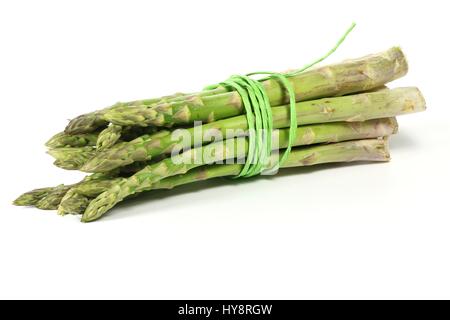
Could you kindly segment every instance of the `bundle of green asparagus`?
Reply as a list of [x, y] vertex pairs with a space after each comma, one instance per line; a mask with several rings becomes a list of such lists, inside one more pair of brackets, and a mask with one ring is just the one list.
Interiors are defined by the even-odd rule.
[[[58, 167], [90, 173], [81, 181], [74, 184], [31, 190], [14, 201], [16, 205], [58, 210], [58, 214], [81, 214], [83, 223], [97, 220], [122, 200], [142, 192], [157, 189], [168, 189], [192, 182], [220, 177], [239, 175], [252, 151], [249, 125], [242, 98], [238, 91], [223, 85], [196, 93], [176, 94], [159, 98], [118, 103], [107, 108], [79, 116], [70, 121], [65, 130], [52, 137], [46, 144]], [[389, 89], [384, 85], [407, 74], [407, 63], [401, 48], [395, 47], [384, 52], [309, 70], [287, 78], [295, 93], [297, 128], [292, 140], [289, 98], [284, 85], [275, 78], [260, 80], [271, 106], [273, 130], [269, 134], [275, 142], [265, 168], [268, 172], [279, 164], [281, 168], [306, 166], [336, 162], [371, 161], [386, 161], [390, 159], [387, 138], [398, 131], [396, 116], [425, 110], [425, 101], [419, 90], [414, 87]], [[290, 145], [294, 146], [284, 162], [279, 163], [279, 154]]]

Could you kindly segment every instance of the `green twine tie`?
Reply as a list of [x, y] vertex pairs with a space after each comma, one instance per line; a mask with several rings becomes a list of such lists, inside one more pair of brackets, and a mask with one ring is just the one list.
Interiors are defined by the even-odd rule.
[[[271, 105], [267, 94], [261, 82], [270, 79], [278, 80], [287, 92], [289, 97], [290, 115], [290, 123], [288, 144], [280, 160], [270, 170], [276, 170], [285, 162], [290, 153], [296, 139], [297, 127], [297, 121], [296, 98], [294, 88], [288, 78], [299, 74], [324, 60], [334, 53], [343, 42], [350, 32], [355, 28], [356, 24], [352, 23], [350, 27], [339, 40], [336, 44], [327, 54], [302, 68], [288, 73], [265, 72], [263, 71], [250, 73], [246, 75], [233, 75], [227, 80], [217, 85], [209, 86], [204, 89], [210, 89], [218, 87], [220, 85], [236, 90], [241, 97], [245, 109], [249, 132], [248, 137], [249, 146], [245, 164], [241, 171], [236, 177], [251, 177], [259, 174], [266, 169], [272, 150], [272, 136], [273, 122]], [[255, 80], [250, 77], [256, 75], [266, 75], [264, 79]]]

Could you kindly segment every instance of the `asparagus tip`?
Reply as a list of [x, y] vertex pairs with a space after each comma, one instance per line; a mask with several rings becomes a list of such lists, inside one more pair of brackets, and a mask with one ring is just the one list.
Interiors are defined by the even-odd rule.
[[28, 199], [25, 199], [20, 197], [16, 199], [12, 202], [13, 205], [18, 206], [32, 206], [32, 205]]
[[38, 202], [49, 194], [54, 188], [42, 188], [38, 189], [35, 189], [25, 193], [21, 195], [17, 198], [14, 200], [12, 204], [18, 206], [35, 206]]

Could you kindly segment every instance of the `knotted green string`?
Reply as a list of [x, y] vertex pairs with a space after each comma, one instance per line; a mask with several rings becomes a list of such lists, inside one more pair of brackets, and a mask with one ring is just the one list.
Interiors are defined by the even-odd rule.
[[[206, 89], [216, 88], [220, 85], [235, 89], [241, 97], [245, 109], [249, 132], [248, 139], [249, 146], [245, 165], [237, 177], [251, 177], [259, 174], [266, 169], [272, 150], [272, 135], [273, 123], [271, 105], [269, 99], [261, 81], [271, 79], [278, 80], [288, 93], [290, 110], [290, 123], [288, 144], [280, 160], [269, 170], [276, 170], [285, 162], [291, 151], [293, 145], [296, 139], [297, 127], [297, 122], [296, 99], [294, 88], [288, 78], [299, 74], [324, 60], [336, 51], [356, 25], [357, 24], [353, 23], [350, 27], [339, 40], [336, 44], [327, 54], [302, 68], [288, 73], [265, 72], [263, 71], [250, 73], [246, 75], [233, 75], [227, 80], [219, 84], [207, 87]], [[266, 75], [267, 77], [257, 80], [250, 78], [255, 75]]]

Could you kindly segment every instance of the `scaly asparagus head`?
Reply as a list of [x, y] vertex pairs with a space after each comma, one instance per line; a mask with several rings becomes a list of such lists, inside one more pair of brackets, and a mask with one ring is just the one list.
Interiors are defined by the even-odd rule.
[[63, 197], [66, 193], [72, 186], [70, 185], [61, 185], [54, 187], [35, 189], [31, 191], [25, 193], [20, 196], [15, 200], [14, 200], [13, 204], [19, 206], [34, 206], [40, 209], [47, 210], [53, 210], [57, 209]]
[[58, 207], [57, 207], [59, 215], [76, 214], [82, 214], [88, 206], [90, 199], [87, 197], [78, 193], [74, 187], [73, 189], [69, 190], [61, 200]]
[[51, 190], [48, 194], [37, 202], [35, 206], [40, 209], [45, 210], [56, 210], [65, 194], [69, 191], [72, 186], [70, 185], [59, 185]]
[[41, 188], [32, 190], [21, 195], [16, 199], [13, 202], [14, 205], [19, 206], [35, 206], [37, 202], [43, 198], [50, 192], [55, 188], [53, 187], [49, 187], [45, 188]]
[[35, 206], [41, 209], [51, 210], [52, 209], [56, 209], [64, 197], [66, 193], [69, 193], [73, 189], [79, 187], [79, 190], [88, 194], [94, 192], [94, 197], [100, 193], [96, 193], [96, 189], [92, 182], [104, 181], [111, 181], [121, 173], [118, 169], [107, 173], [96, 173], [85, 177], [79, 182], [74, 184], [68, 185], [61, 184], [55, 187], [50, 187], [35, 189], [23, 194], [13, 201], [13, 204], [19, 206]]
[[98, 133], [92, 133], [78, 134], [70, 135], [64, 132], [60, 132], [48, 140], [45, 145], [49, 148], [74, 147], [95, 146], [98, 138]]
[[172, 99], [176, 99], [180, 97], [186, 95], [182, 93], [177, 93], [173, 95], [160, 98], [139, 100], [127, 102], [119, 102], [109, 107], [97, 111], [84, 114], [78, 116], [70, 121], [68, 125], [66, 126], [65, 131], [68, 134], [76, 134], [93, 132], [100, 128], [108, 126], [108, 121], [104, 118], [104, 114], [109, 110], [120, 107], [124, 106], [141, 105], [151, 105], [159, 102], [168, 101]]
[[47, 153], [54, 157], [57, 160], [53, 163], [58, 167], [69, 170], [77, 170], [81, 168], [86, 162], [94, 156], [96, 152], [94, 147], [87, 146], [85, 147], [68, 147], [52, 149], [48, 150]]
[[99, 134], [98, 139], [96, 144], [97, 146], [97, 151], [99, 151], [107, 149], [113, 146], [120, 139], [122, 132], [122, 127], [117, 125], [111, 124]]

